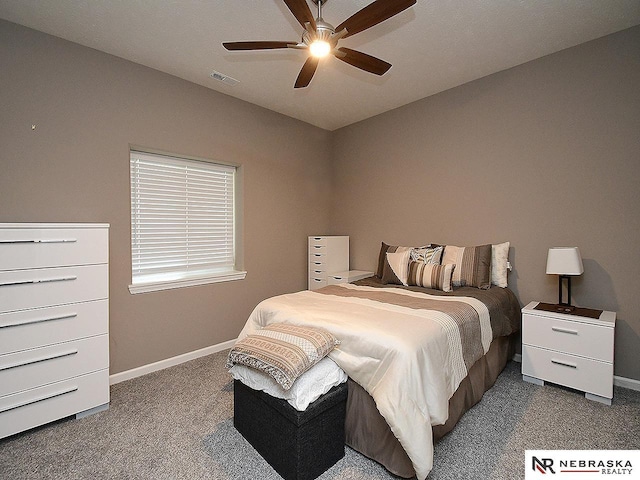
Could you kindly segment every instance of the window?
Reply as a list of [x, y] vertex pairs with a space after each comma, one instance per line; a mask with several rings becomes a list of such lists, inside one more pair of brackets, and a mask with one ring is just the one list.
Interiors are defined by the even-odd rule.
[[245, 278], [246, 273], [237, 268], [236, 245], [237, 241], [236, 218], [236, 185], [237, 167], [136, 151], [132, 150], [130, 155], [131, 201], [132, 284], [129, 288], [132, 293], [137, 293]]

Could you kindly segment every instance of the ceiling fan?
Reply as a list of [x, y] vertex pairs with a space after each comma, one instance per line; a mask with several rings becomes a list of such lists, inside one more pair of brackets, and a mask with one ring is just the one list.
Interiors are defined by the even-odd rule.
[[309, 50], [310, 54], [303, 66], [296, 80], [294, 88], [303, 88], [308, 86], [315, 73], [320, 58], [332, 53], [338, 59], [363, 70], [378, 75], [383, 75], [391, 68], [391, 64], [380, 59], [364, 53], [344, 47], [336, 47], [339, 40], [361, 32], [378, 24], [394, 16], [415, 4], [417, 0], [376, 0], [354, 14], [335, 28], [330, 24], [324, 21], [322, 17], [322, 7], [326, 0], [312, 0], [318, 6], [318, 18], [314, 18], [306, 0], [283, 0], [286, 5], [304, 29], [301, 42], [267, 41], [223, 42], [223, 46], [229, 51], [279, 49], [288, 48]]

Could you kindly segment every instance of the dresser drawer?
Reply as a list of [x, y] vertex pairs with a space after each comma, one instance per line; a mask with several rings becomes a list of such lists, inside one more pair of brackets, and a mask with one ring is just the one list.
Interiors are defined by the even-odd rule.
[[29, 308], [35, 308], [108, 298], [108, 264], [76, 267], [67, 267], [0, 272], [0, 313]]
[[309, 290], [314, 290], [322, 287], [327, 286], [328, 282], [326, 277], [322, 278], [309, 277], [309, 284], [308, 286]]
[[56, 228], [8, 228], [0, 231], [0, 270], [7, 270], [104, 263], [108, 263], [108, 230], [104, 228], [76, 228], [72, 229]]
[[522, 374], [580, 390], [607, 398], [613, 398], [613, 364], [557, 352], [527, 345], [523, 345], [522, 356]]
[[323, 264], [324, 266], [327, 262], [327, 257], [326, 253], [318, 252], [310, 252], [309, 255], [309, 264], [313, 263], [315, 264], [319, 262]]
[[15, 352], [22, 350], [108, 333], [109, 321], [109, 306], [107, 299], [95, 301], [0, 314], [0, 354]]
[[322, 253], [326, 255], [328, 247], [325, 245], [313, 245], [309, 247], [309, 251], [310, 255], [318, 253]]
[[326, 270], [326, 257], [322, 255], [318, 255], [320, 256], [310, 256], [309, 259], [309, 271], [316, 270], [314, 269]]
[[522, 340], [523, 344], [540, 347], [609, 362], [613, 362], [614, 342], [614, 328], [584, 323], [576, 321], [570, 321], [539, 315], [532, 315], [524, 313], [523, 317]]
[[309, 237], [308, 239], [308, 243], [309, 251], [316, 247], [324, 247], [326, 248], [328, 244], [328, 240], [327, 237], [317, 236], [315, 237]]
[[327, 273], [326, 268], [323, 264], [310, 263], [309, 266], [309, 276], [312, 277], [323, 277], [321, 278], [327, 277]]
[[7, 396], [0, 397], [0, 438], [93, 408], [109, 402], [109, 386], [108, 369], [100, 371]]
[[93, 337], [2, 355], [0, 355], [0, 396], [6, 395], [34, 388], [40, 385], [56, 382], [88, 373], [108, 368], [109, 358], [109, 350], [107, 334]]

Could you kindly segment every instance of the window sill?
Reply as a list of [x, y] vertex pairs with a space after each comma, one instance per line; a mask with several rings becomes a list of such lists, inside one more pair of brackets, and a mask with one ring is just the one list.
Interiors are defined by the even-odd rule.
[[187, 287], [215, 283], [245, 279], [247, 271], [233, 271], [222, 274], [194, 277], [188, 277], [180, 279], [135, 284], [129, 285], [129, 290], [131, 294], [136, 294]]

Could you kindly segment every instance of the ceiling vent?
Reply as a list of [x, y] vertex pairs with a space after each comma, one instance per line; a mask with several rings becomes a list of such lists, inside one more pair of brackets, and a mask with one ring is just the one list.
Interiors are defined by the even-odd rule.
[[222, 82], [228, 85], [233, 86], [237, 85], [240, 81], [216, 71], [212, 71], [210, 75], [210, 77], [214, 79]]

